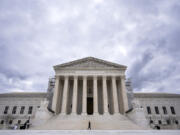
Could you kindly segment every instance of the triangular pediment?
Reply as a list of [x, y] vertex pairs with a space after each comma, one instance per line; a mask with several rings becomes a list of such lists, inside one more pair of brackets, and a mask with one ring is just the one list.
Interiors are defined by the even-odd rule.
[[54, 69], [63, 69], [61, 68], [66, 69], [126, 69], [126, 66], [122, 65], [121, 65], [107, 61], [92, 57], [88, 57], [81, 59], [77, 60], [62, 64], [54, 66]]

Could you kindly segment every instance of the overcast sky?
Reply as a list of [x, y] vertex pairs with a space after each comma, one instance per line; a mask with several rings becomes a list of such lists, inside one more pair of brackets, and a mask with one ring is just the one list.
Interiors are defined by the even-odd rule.
[[131, 77], [134, 91], [145, 92], [165, 92], [180, 93], [180, 0], [103, 0], [17, 0], [0, 0], [0, 93], [6, 92], [35, 91], [47, 91], [48, 77], [54, 76], [54, 72], [52, 66], [65, 62], [89, 56], [95, 57], [129, 66], [126, 73], [127, 78]]

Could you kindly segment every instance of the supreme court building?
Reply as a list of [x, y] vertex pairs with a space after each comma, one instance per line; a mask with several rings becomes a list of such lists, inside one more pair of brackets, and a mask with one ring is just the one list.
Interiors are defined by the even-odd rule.
[[[20, 122], [23, 123], [30, 117], [31, 129], [61, 130], [86, 130], [90, 124], [91, 129], [104, 130], [131, 130], [152, 129], [156, 126], [158, 126], [162, 129], [180, 129], [179, 122], [180, 124], [180, 94], [156, 93], [134, 93], [130, 81], [127, 80], [125, 76], [126, 66], [118, 64], [92, 57], [87, 57], [85, 58], [62, 64], [54, 66], [55, 73], [55, 77], [51, 78], [48, 85], [48, 91], [43, 93], [10, 93], [0, 94], [0, 129], [5, 127], [2, 125], [12, 125]], [[9, 121], [5, 118], [11, 115]]]
[[[126, 113], [129, 109], [128, 99], [126, 90], [125, 81], [125, 76], [126, 66], [114, 63], [91, 57], [85, 58], [62, 64], [54, 66], [55, 74], [55, 85], [53, 93], [52, 104], [52, 111], [54, 111], [54, 118], [50, 120], [40, 128], [51, 129], [87, 129], [89, 122], [93, 129], [142, 129], [147, 128], [147, 123], [143, 111], [139, 110], [134, 115], [143, 115], [141, 119], [140, 127], [127, 118]], [[42, 113], [37, 116], [42, 118]]]

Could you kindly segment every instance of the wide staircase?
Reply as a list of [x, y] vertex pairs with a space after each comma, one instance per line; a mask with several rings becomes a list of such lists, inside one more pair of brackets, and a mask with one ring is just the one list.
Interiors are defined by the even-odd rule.
[[89, 122], [92, 130], [142, 130], [145, 129], [141, 127], [134, 123], [124, 116], [122, 115], [113, 116], [109, 115], [105, 116], [103, 115], [93, 116], [95, 115], [90, 116], [74, 115], [59, 116], [61, 115], [50, 118], [47, 122], [40, 126], [36, 126], [31, 128], [31, 129], [40, 130], [87, 130], [88, 128]]

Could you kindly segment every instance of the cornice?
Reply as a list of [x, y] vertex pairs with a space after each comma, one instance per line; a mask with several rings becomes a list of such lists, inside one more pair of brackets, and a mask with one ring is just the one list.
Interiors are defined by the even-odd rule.
[[48, 93], [42, 92], [16, 92], [18, 93], [14, 92], [16, 93], [4, 93], [0, 94], [0, 98], [8, 98], [10, 97], [14, 98], [12, 97], [21, 98], [29, 98], [27, 97], [36, 98], [46, 98], [47, 94]]
[[[96, 70], [108, 69], [112, 70], [113, 69], [119, 69], [126, 70], [127, 67], [126, 66], [115, 63], [114, 63], [100, 59], [92, 57], [85, 57], [87, 58], [80, 59], [65, 63], [57, 65], [54, 66], [54, 70], [60, 69], [64, 69], [68, 70], [69, 68], [69, 70], [76, 69], [80, 69], [84, 70], [91, 69], [98, 69]], [[95, 62], [95, 63], [104, 65], [103, 69], [102, 67], [90, 67], [92, 66], [86, 67], [72, 67], [75, 65], [80, 65], [84, 63], [87, 62]]]
[[134, 93], [134, 97], [137, 98], [180, 98], [180, 94], [166, 93]]

